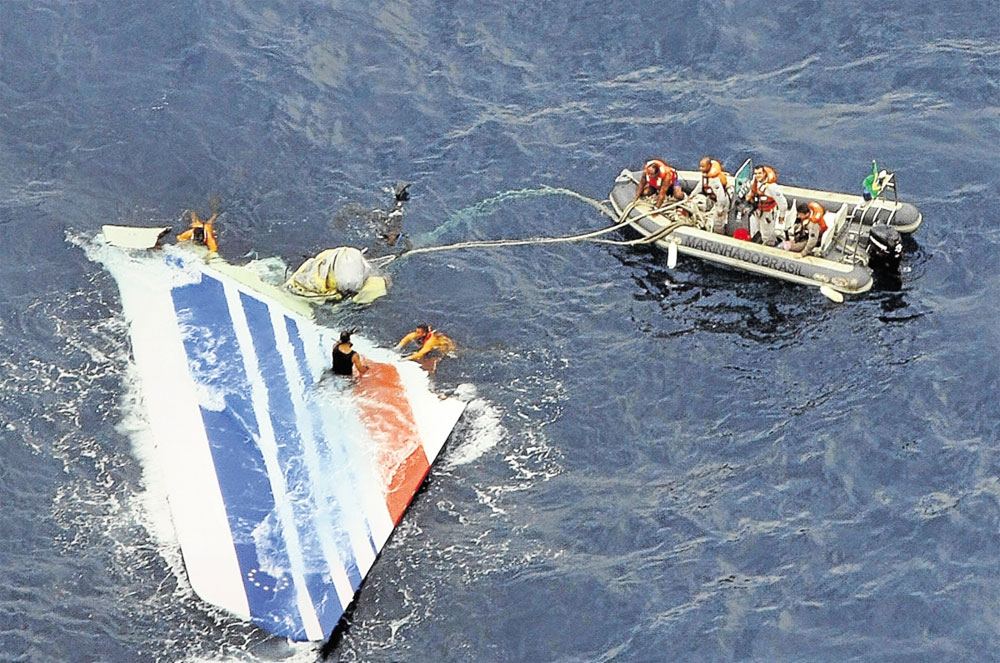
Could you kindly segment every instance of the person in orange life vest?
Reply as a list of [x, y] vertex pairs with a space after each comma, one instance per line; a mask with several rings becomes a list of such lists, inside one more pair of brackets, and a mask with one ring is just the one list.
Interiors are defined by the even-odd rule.
[[699, 166], [702, 176], [690, 194], [691, 198], [698, 194], [702, 194], [712, 202], [711, 208], [713, 223], [712, 232], [717, 233], [724, 233], [728, 218], [731, 202], [727, 185], [727, 175], [723, 170], [720, 162], [705, 155], [700, 161]]
[[773, 246], [777, 243], [774, 226], [779, 214], [783, 213], [787, 208], [787, 202], [781, 190], [778, 186], [776, 172], [769, 166], [755, 166], [750, 191], [745, 198], [754, 206], [751, 221], [755, 221], [761, 236], [762, 243], [768, 246]]
[[191, 221], [189, 228], [177, 237], [178, 242], [189, 240], [207, 246], [211, 252], [218, 252], [218, 246], [214, 236], [213, 225], [218, 213], [213, 214], [207, 221], [202, 222], [195, 211], [191, 209], [190, 214]]
[[353, 348], [351, 341], [351, 331], [341, 331], [339, 343], [333, 348], [332, 355], [332, 370], [335, 375], [352, 376], [354, 369], [357, 369], [359, 376], [364, 374], [369, 369], [361, 357]]
[[661, 160], [657, 159], [650, 159], [644, 166], [643, 173], [638, 183], [636, 195], [633, 202], [638, 201], [640, 197], [656, 193], [657, 197], [656, 208], [662, 207], [668, 191], [677, 200], [684, 199], [684, 194], [677, 173], [673, 168]]
[[395, 346], [397, 350], [401, 349], [411, 342], [416, 341], [420, 344], [419, 350], [404, 358], [414, 360], [419, 359], [436, 349], [440, 351], [442, 355], [453, 351], [456, 347], [455, 343], [448, 337], [440, 332], [433, 330], [428, 324], [419, 324], [416, 329], [405, 336]]
[[779, 248], [796, 252], [794, 257], [800, 258], [810, 254], [813, 249], [820, 244], [823, 235], [827, 230], [827, 225], [824, 218], [825, 210], [818, 202], [813, 201], [807, 204], [799, 203], [797, 207], [797, 217], [802, 225], [795, 242], [790, 241], [782, 242]]

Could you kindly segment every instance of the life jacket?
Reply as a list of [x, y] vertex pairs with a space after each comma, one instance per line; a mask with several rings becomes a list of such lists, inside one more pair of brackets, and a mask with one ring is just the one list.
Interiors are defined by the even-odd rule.
[[428, 326], [426, 334], [421, 337], [417, 339], [420, 344], [421, 349], [428, 343], [434, 339], [436, 333], [434, 329]]
[[714, 159], [710, 161], [710, 167], [707, 173], [702, 173], [702, 193], [712, 200], [716, 200], [716, 196], [710, 185], [710, 179], [718, 177], [724, 190], [728, 191], [728, 186], [727, 175], [723, 170], [720, 162]]
[[[677, 179], [677, 174], [675, 170], [663, 161], [658, 159], [652, 159], [646, 163], [644, 168], [644, 173], [647, 179], [647, 185], [654, 189], [659, 190], [665, 181], [667, 187], [673, 186]], [[654, 165], [657, 171], [655, 175], [650, 176], [645, 170], [649, 165]]]
[[207, 246], [210, 251], [217, 252], [218, 248], [217, 242], [214, 236], [213, 228], [211, 222], [203, 222], [199, 220], [193, 221], [188, 229], [177, 237], [178, 241], [190, 240], [196, 243]]
[[752, 197], [750, 202], [759, 210], [765, 212], [773, 210], [777, 207], [777, 201], [772, 197], [765, 195], [764, 191], [768, 185], [772, 184], [777, 182], [777, 175], [773, 168], [769, 166], [762, 166], [765, 173], [765, 180], [764, 184], [760, 184], [756, 177], [752, 179], [751, 190]]
[[825, 208], [817, 202], [813, 201], [808, 204], [808, 212], [806, 218], [802, 219], [796, 218], [793, 235], [795, 239], [799, 241], [806, 240], [809, 234], [809, 224], [816, 223], [819, 227], [819, 232], [816, 238], [821, 239], [828, 228], [825, 219]]
[[825, 211], [822, 205], [814, 201], [808, 204], [809, 214], [807, 221], [809, 223], [817, 223], [820, 227], [819, 238], [827, 231], [828, 227], [824, 219]]

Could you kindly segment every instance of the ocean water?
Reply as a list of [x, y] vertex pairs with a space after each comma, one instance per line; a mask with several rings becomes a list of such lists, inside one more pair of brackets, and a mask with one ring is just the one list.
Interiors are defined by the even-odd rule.
[[746, 157], [773, 164], [783, 182], [853, 193], [875, 159], [897, 173], [901, 195], [921, 208], [925, 223], [908, 243], [900, 280], [836, 306], [811, 290], [681, 259], [674, 270], [657, 251], [591, 243], [418, 254], [391, 264], [391, 294], [370, 307], [321, 311], [320, 317], [390, 345], [421, 320], [445, 330], [461, 347], [434, 374], [438, 389], [470, 398], [470, 408], [366, 582], [327, 660], [359, 662], [1000, 661], [1000, 471], [997, 399], [1000, 374], [1000, 236], [993, 190], [1000, 179], [1000, 12], [995, 1], [950, 3], [910, 0], [892, 7], [848, 2], [513, 3], [186, 0], [138, 3], [3, 0], [0, 12], [0, 661], [313, 661], [320, 647], [276, 640], [201, 603], [187, 585], [154, 466], [114, 280], [87, 256], [86, 245], [104, 223], [179, 225], [183, 209], [218, 210], [221, 254], [233, 262], [276, 256], [291, 264], [323, 248], [349, 243], [383, 253], [368, 211], [389, 208], [395, 182], [412, 182], [403, 230], [414, 247], [480, 239], [564, 234], [603, 227], [608, 221], [578, 196], [603, 200], [620, 170], [656, 155], [684, 169], [709, 153], [733, 169]]

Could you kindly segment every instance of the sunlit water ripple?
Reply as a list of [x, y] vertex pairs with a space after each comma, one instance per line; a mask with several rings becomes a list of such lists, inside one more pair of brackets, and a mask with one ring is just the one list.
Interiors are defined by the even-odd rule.
[[1000, 237], [992, 210], [1000, 127], [1000, 15], [989, 1], [952, 6], [920, 0], [899, 8], [800, 1], [789, 5], [684, 3], [663, 8], [589, 1], [560, 7], [409, 2], [373, 8], [339, 2], [14, 2], [0, 6], [0, 344], [0, 451], [0, 661], [310, 661], [318, 648], [277, 641], [199, 602], [187, 584], [156, 474], [114, 280], [86, 255], [101, 223], [177, 224], [182, 209], [219, 207], [222, 254], [232, 261], [277, 256], [291, 264], [328, 245], [376, 244], [365, 213], [390, 206], [395, 181], [413, 182], [403, 227], [414, 245], [572, 233], [608, 223], [583, 197], [602, 200], [618, 172], [655, 154], [688, 169], [706, 152], [734, 167], [748, 155], [773, 164], [785, 182], [853, 192], [873, 158], [897, 170], [902, 196], [920, 206], [925, 219], [905, 258], [900, 282], [836, 306], [805, 289], [683, 260], [674, 270], [654, 251], [585, 243], [414, 255], [391, 265], [391, 295], [369, 308], [321, 312], [331, 326], [356, 325], [386, 345], [425, 319], [455, 337], [461, 350], [437, 368], [437, 387], [470, 399], [470, 408], [368, 579], [331, 658], [342, 661], [995, 661], [1000, 479], [996, 459]]

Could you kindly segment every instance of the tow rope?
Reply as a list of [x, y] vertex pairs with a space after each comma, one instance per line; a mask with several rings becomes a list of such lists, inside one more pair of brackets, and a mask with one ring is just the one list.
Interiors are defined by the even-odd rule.
[[369, 261], [373, 265], [381, 267], [404, 257], [421, 254], [472, 248], [490, 248], [580, 242], [587, 241], [622, 246], [629, 246], [651, 244], [667, 236], [679, 227], [698, 225], [691, 216], [678, 215], [674, 220], [652, 234], [631, 240], [611, 240], [600, 237], [650, 216], [680, 210], [690, 214], [694, 211], [686, 200], [676, 201], [658, 208], [653, 208], [634, 217], [629, 216], [635, 206], [634, 200], [617, 216], [601, 202], [565, 189], [544, 188], [546, 192], [566, 193], [586, 202], [617, 221], [612, 225], [598, 230], [563, 236], [516, 239], [482, 240], [461, 242], [445, 245], [414, 248], [404, 252], [373, 259]]

